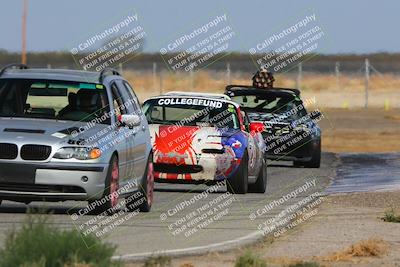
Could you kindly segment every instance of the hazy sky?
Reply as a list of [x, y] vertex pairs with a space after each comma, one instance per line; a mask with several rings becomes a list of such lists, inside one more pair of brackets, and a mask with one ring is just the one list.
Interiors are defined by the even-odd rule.
[[[229, 50], [240, 51], [246, 51], [268, 35], [283, 29], [308, 14], [315, 13], [319, 24], [324, 29], [325, 39], [318, 48], [319, 53], [335, 53], [400, 52], [400, 36], [396, 27], [400, 26], [400, 1], [364, 1], [360, 0], [312, 1], [299, 0], [295, 1], [282, 0], [268, 1], [238, 1], [226, 0], [222, 1], [212, 0], [188, 1], [171, 0], [167, 1], [123, 0], [106, 1], [102, 0], [70, 0], [66, 1], [46, 0], [29, 0], [28, 29], [28, 39], [27, 48], [32, 51], [61, 50], [70, 50], [72, 46], [80, 40], [97, 32], [111, 21], [117, 21], [131, 11], [138, 14], [139, 20], [146, 33], [145, 52], [157, 52], [171, 40], [171, 36], [176, 37], [207, 22], [217, 14], [227, 14], [231, 26], [235, 32], [235, 38], [230, 42]], [[0, 12], [1, 31], [0, 48], [12, 51], [19, 51], [21, 47], [21, 26], [22, 0], [2, 0]]]

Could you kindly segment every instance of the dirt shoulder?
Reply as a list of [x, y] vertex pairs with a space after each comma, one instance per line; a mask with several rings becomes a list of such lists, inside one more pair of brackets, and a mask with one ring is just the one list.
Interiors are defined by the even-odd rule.
[[[381, 220], [385, 211], [392, 208], [400, 212], [400, 192], [387, 192], [383, 193], [358, 193], [335, 195], [326, 197], [323, 202], [317, 209], [317, 214], [305, 223], [299, 225], [293, 229], [277, 238], [270, 237], [261, 243], [224, 253], [213, 253], [200, 256], [171, 259], [171, 266], [183, 267], [223, 267], [234, 266], [236, 258], [242, 255], [248, 250], [265, 260], [268, 266], [286, 266], [293, 263], [304, 262], [316, 262], [323, 266], [400, 266], [400, 223], [389, 223]], [[369, 240], [363, 248], [367, 254], [373, 254], [375, 246], [382, 246], [382, 250], [375, 256], [354, 256], [359, 249], [356, 244], [364, 240]], [[135, 263], [127, 266], [143, 266], [143, 264]], [[356, 245], [351, 252], [347, 251], [352, 245]]]
[[400, 109], [393, 109], [386, 111], [382, 109], [371, 108], [367, 109], [323, 109], [322, 111], [325, 117], [320, 123], [322, 130], [322, 147], [323, 151], [335, 152], [339, 153], [344, 152], [395, 152], [400, 151], [400, 120]]
[[[327, 197], [318, 209], [318, 215], [311, 219], [308, 223], [301, 226], [296, 229], [291, 233], [279, 239], [266, 249], [263, 255], [267, 260], [274, 262], [281, 260], [306, 261], [316, 261], [322, 265], [333, 266], [400, 266], [400, 223], [391, 223], [382, 221], [384, 212], [392, 208], [398, 212], [400, 211], [400, 192], [384, 192], [380, 193], [356, 193], [335, 195]], [[375, 257], [368, 256], [364, 257], [359, 257], [348, 255], [348, 260], [336, 261], [332, 255], [344, 255], [343, 251], [358, 243], [363, 240], [381, 240], [386, 247], [386, 251]], [[287, 256], [290, 250], [290, 257]]]

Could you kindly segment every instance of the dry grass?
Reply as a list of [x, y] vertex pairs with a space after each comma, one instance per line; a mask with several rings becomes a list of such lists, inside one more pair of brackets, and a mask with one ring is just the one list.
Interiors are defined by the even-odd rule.
[[379, 257], [385, 255], [388, 249], [388, 243], [382, 239], [372, 238], [373, 239], [363, 240], [357, 243], [342, 251], [336, 252], [330, 255], [323, 257], [318, 257], [319, 260], [332, 262], [343, 261], [352, 261], [358, 258], [363, 257]]
[[326, 266], [315, 260], [311, 260], [311, 261], [298, 258], [280, 257], [273, 258], [271, 257], [266, 259], [267, 263], [270, 264], [281, 266], [294, 267], [319, 267]]
[[400, 134], [399, 132], [384, 132], [386, 131], [378, 132], [367, 132], [368, 130], [366, 128], [365, 132], [359, 131], [358, 132], [354, 131], [338, 130], [334, 129], [325, 133], [323, 131], [322, 146], [324, 151], [337, 152], [335, 153], [351, 152], [366, 153], [389, 152], [396, 152], [400, 151], [400, 144], [399, 140]]
[[[189, 73], [181, 72], [168, 72], [158, 73], [154, 79], [151, 72], [143, 72], [125, 71], [124, 76], [135, 86], [135, 90], [139, 93], [139, 96], [143, 95], [147, 97], [161, 93], [160, 86], [163, 92], [177, 90], [203, 92], [222, 92], [228, 83], [226, 73], [222, 72], [198, 71], [193, 73], [192, 79]], [[328, 91], [331, 92], [363, 92], [365, 87], [365, 81], [363, 75], [341, 75], [338, 84], [335, 76], [328, 74], [311, 74], [305, 73], [301, 83], [303, 91], [320, 92]], [[397, 91], [400, 86], [400, 78], [392, 74], [386, 74], [384, 75], [372, 75], [370, 81], [370, 89], [374, 91]], [[288, 74], [275, 74], [276, 81], [274, 86], [278, 87], [296, 87], [296, 76]], [[237, 84], [250, 85], [252, 73], [232, 73], [231, 78], [231, 84]]]
[[303, 261], [300, 259], [291, 258], [287, 257], [278, 257], [274, 258], [270, 257], [265, 260], [270, 264], [282, 266], [287, 266], [294, 265], [301, 262]]
[[400, 115], [388, 115], [384, 116], [385, 119], [394, 120], [392, 121], [400, 122]]
[[[362, 258], [371, 257], [379, 257], [384, 256], [387, 252], [389, 246], [387, 242], [381, 239], [376, 238], [372, 238], [367, 240], [362, 240], [344, 250], [330, 254], [330, 255], [319, 257], [312, 257], [312, 263], [317, 265], [329, 262], [353, 262], [358, 261]], [[299, 259], [283, 257], [277, 258], [269, 258], [267, 259], [269, 263], [277, 264], [287, 266], [295, 266], [298, 264], [304, 263], [304, 259]]]
[[325, 108], [323, 111], [327, 118], [321, 121], [319, 125], [323, 128], [322, 145], [324, 151], [339, 152], [396, 152], [400, 151], [400, 144], [399, 140], [400, 136], [399, 125], [400, 120], [396, 122], [395, 118], [400, 118], [400, 109], [395, 109], [388, 111], [379, 108], [361, 109], [349, 109], [351, 110]]

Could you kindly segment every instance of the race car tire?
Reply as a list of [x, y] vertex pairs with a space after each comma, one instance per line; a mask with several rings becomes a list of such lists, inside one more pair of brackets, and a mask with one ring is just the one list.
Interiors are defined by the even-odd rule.
[[126, 199], [126, 206], [127, 210], [131, 212], [139, 210], [141, 212], [149, 212], [151, 209], [153, 201], [154, 187], [154, 175], [153, 156], [154, 155], [150, 154], [148, 159], [146, 168], [140, 185], [138, 197], [131, 197]]
[[296, 161], [294, 162], [294, 166], [303, 166], [306, 168], [318, 168], [320, 167], [321, 155], [321, 140], [319, 140], [318, 143], [317, 147], [313, 150], [311, 160], [304, 162], [300, 162]]
[[248, 190], [248, 155], [247, 151], [246, 151], [243, 156], [240, 164], [238, 169], [234, 175], [231, 178], [227, 179], [227, 190], [229, 193], [236, 194], [246, 194]]
[[[117, 192], [119, 188], [119, 167], [118, 158], [115, 154], [111, 157], [110, 161], [106, 179], [105, 180], [105, 188], [101, 199], [97, 201], [91, 200], [89, 201], [89, 205], [92, 205], [92, 203], [98, 203], [94, 207], [92, 214], [100, 214], [106, 212], [108, 216], [114, 214], [116, 210], [115, 210], [118, 206], [118, 194]], [[102, 201], [104, 197], [105, 201]]]
[[266, 159], [263, 159], [262, 162], [262, 166], [260, 170], [259, 174], [255, 183], [253, 184], [249, 184], [248, 187], [248, 192], [253, 193], [265, 193], [267, 184], [267, 166]]

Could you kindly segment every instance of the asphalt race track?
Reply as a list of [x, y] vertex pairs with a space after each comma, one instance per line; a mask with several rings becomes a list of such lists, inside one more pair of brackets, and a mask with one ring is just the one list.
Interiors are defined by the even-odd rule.
[[[258, 225], [275, 216], [291, 204], [315, 192], [323, 192], [334, 176], [337, 162], [336, 155], [323, 153], [321, 169], [293, 168], [290, 163], [280, 163], [272, 162], [268, 169], [268, 182], [266, 194], [227, 195], [225, 187], [221, 187], [215, 192], [204, 194], [209, 187], [202, 185], [157, 184], [152, 212], [134, 215], [106, 233], [103, 238], [118, 245], [118, 253], [122, 255], [130, 254], [151, 253], [155, 251], [181, 249], [218, 244], [250, 235], [257, 231]], [[4, 242], [5, 233], [21, 224], [26, 218], [26, 205], [13, 202], [4, 201], [0, 209], [0, 241]], [[33, 208], [40, 208], [44, 206], [52, 212], [50, 223], [54, 223], [59, 227], [79, 227], [80, 223], [71, 219], [70, 211], [77, 203], [73, 202], [47, 203], [34, 202], [27, 206]], [[208, 212], [209, 218], [213, 217], [213, 221], [197, 227], [197, 232], [177, 231], [183, 225], [182, 218], [192, 219], [196, 217], [192, 212], [197, 210], [197, 217]], [[278, 200], [300, 187], [308, 184], [308, 188], [305, 192], [295, 195], [273, 208], [263, 212], [251, 221], [250, 216], [274, 200]], [[179, 208], [186, 200], [187, 207]], [[84, 216], [86, 221], [94, 216]], [[316, 185], [311, 185], [313, 180]], [[83, 208], [85, 203], [80, 203]]]
[[[223, 250], [254, 241], [263, 237], [266, 232], [259, 231], [259, 226], [296, 204], [316, 193], [322, 195], [345, 192], [394, 190], [400, 188], [399, 158], [397, 154], [344, 154], [322, 153], [321, 169], [294, 168], [289, 162], [269, 162], [267, 192], [263, 194], [229, 195], [223, 186], [216, 191], [205, 194], [210, 187], [199, 185], [156, 184], [156, 189], [153, 210], [149, 213], [125, 213], [132, 216], [124, 220], [104, 234], [102, 238], [117, 245], [117, 254], [122, 256], [122, 259], [140, 259], [158, 252], [166, 252], [171, 255], [186, 255], [209, 251]], [[26, 205], [14, 202], [4, 201], [0, 209], [0, 243], [4, 242], [5, 234], [11, 230], [19, 227], [26, 218], [27, 207], [37, 209], [46, 209], [51, 213], [49, 222], [61, 228], [79, 227], [84, 222], [92, 220], [97, 216], [84, 216], [75, 222], [69, 214], [85, 206], [85, 202], [44, 203], [36, 202]], [[304, 188], [302, 192], [292, 195], [300, 188]], [[274, 231], [266, 233], [273, 236]], [[291, 196], [284, 200], [282, 196]], [[270, 203], [278, 203], [273, 207]], [[180, 231], [184, 225], [188, 227]], [[198, 223], [187, 224], [194, 221]], [[78, 204], [78, 208], [72, 208]]]

